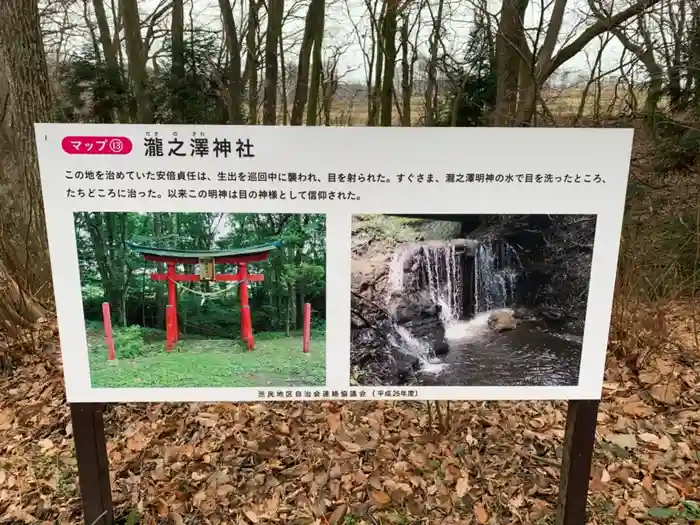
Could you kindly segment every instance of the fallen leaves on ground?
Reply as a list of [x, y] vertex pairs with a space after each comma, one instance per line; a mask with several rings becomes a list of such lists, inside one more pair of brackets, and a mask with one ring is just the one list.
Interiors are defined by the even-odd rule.
[[[315, 403], [125, 404], [108, 406], [105, 417], [114, 501], [118, 517], [137, 512], [141, 524], [214, 524], [357, 525], [364, 524], [547, 524], [555, 512], [566, 403], [530, 402], [452, 403], [451, 431], [444, 435], [429, 427], [426, 405], [415, 402], [319, 402]], [[678, 507], [685, 500], [699, 500], [700, 400], [691, 349], [685, 348], [682, 354], [665, 353], [663, 358], [648, 358], [632, 367], [609, 358], [601, 408], [589, 496], [590, 524], [644, 523], [651, 509]], [[71, 424], [64, 396], [60, 361], [54, 348], [42, 355], [28, 354], [11, 377], [0, 379], [0, 523], [54, 524], [65, 525], [79, 523], [81, 513]]]

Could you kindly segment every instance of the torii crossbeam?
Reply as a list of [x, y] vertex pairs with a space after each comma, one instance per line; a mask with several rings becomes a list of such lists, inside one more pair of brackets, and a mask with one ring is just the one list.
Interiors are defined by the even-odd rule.
[[[281, 245], [280, 241], [274, 242], [250, 247], [226, 250], [181, 250], [150, 247], [127, 242], [127, 246], [144, 257], [145, 260], [166, 264], [167, 273], [150, 273], [150, 279], [156, 281], [167, 281], [168, 291], [168, 302], [166, 310], [166, 347], [169, 352], [179, 340], [179, 332], [177, 318], [177, 295], [176, 282], [212, 281], [217, 282], [240, 282], [241, 322], [241, 336], [248, 346], [248, 350], [253, 350], [255, 345], [248, 293], [248, 282], [260, 282], [264, 280], [263, 274], [251, 274], [248, 270], [248, 264], [267, 260], [271, 252]], [[199, 273], [191, 274], [177, 273], [176, 264], [186, 264], [199, 265]], [[235, 264], [238, 271], [234, 274], [216, 274], [216, 264]]]

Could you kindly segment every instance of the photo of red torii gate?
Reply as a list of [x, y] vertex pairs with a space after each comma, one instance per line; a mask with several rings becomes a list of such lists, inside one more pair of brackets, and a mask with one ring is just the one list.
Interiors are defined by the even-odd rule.
[[[262, 273], [249, 273], [248, 264], [266, 261], [272, 251], [282, 246], [280, 240], [270, 243], [244, 248], [224, 250], [184, 250], [148, 247], [132, 243], [126, 243], [128, 247], [144, 257], [144, 260], [159, 263], [166, 263], [166, 273], [150, 273], [150, 279], [154, 281], [167, 281], [168, 301], [166, 308], [166, 350], [171, 351], [178, 342], [179, 336], [177, 309], [177, 282], [240, 282], [240, 292], [241, 338], [247, 345], [249, 352], [255, 348], [255, 341], [252, 328], [252, 319], [249, 303], [248, 282], [261, 282], [265, 279]], [[199, 273], [177, 273], [176, 264], [199, 265]], [[216, 273], [216, 264], [232, 264], [237, 266], [237, 273]]]

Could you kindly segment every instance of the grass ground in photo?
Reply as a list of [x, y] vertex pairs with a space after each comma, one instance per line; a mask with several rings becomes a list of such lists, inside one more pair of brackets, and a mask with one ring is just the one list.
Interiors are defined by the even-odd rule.
[[168, 353], [165, 349], [165, 332], [156, 330], [147, 330], [137, 326], [115, 329], [114, 335], [117, 358], [113, 361], [107, 360], [107, 350], [103, 332], [97, 329], [88, 329], [88, 340], [91, 383], [94, 388], [139, 388], [196, 387], [203, 388], [226, 387], [275, 387], [320, 386], [325, 384], [325, 332], [312, 332], [309, 354], [302, 353], [302, 332], [293, 332], [288, 336], [283, 333], [262, 333], [256, 335], [256, 349], [250, 353], [240, 339], [209, 339], [193, 337], [185, 337], [179, 341], [176, 348]]

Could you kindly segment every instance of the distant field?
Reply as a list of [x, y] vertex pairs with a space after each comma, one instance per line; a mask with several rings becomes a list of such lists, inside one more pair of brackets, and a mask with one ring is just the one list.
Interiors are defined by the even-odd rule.
[[[361, 126], [366, 125], [368, 117], [367, 99], [364, 92], [353, 93], [347, 90], [341, 95], [336, 96], [332, 103], [330, 119], [330, 126]], [[598, 93], [593, 87], [589, 90], [581, 115], [588, 118], [596, 116], [596, 107], [598, 117], [604, 120], [617, 115], [624, 110], [630, 96], [622, 86], [616, 93], [614, 86], [606, 86]], [[579, 111], [583, 86], [556, 90], [549, 90], [543, 93], [543, 98], [547, 111], [555, 117], [565, 118], [575, 116]], [[413, 97], [411, 103], [411, 121], [413, 125], [419, 124], [423, 121], [425, 105], [423, 95]], [[402, 106], [400, 99], [395, 105], [393, 111], [393, 125], [401, 125], [401, 115], [396, 106]], [[643, 105], [645, 97], [644, 90], [635, 90], [636, 103], [639, 108]], [[284, 125], [285, 121], [282, 116], [282, 105], [278, 104], [278, 123]], [[292, 112], [293, 92], [287, 104], [288, 112]], [[318, 118], [319, 125], [325, 121], [322, 113]], [[541, 112], [541, 105], [537, 111]], [[258, 118], [262, 119], [262, 112]], [[290, 121], [288, 116], [286, 122]]]
[[[366, 125], [368, 115], [366, 98], [356, 98], [338, 99], [334, 101], [331, 121], [331, 125]], [[616, 94], [614, 88], [610, 87], [603, 90], [599, 96], [592, 88], [587, 96], [583, 111], [583, 115], [588, 117], [593, 116], [596, 105], [598, 105], [600, 116], [604, 117], [614, 115], [620, 112], [624, 106], [624, 91]], [[578, 114], [581, 98], [582, 88], [570, 88], [560, 91], [551, 91], [544, 93], [543, 98], [549, 111], [556, 116], [566, 116]], [[422, 97], [413, 97], [411, 105], [411, 123], [418, 123], [423, 119], [425, 105]], [[395, 108], [393, 112], [394, 124], [400, 124], [400, 114]], [[636, 94], [639, 104], [643, 104], [644, 94], [641, 92]]]

